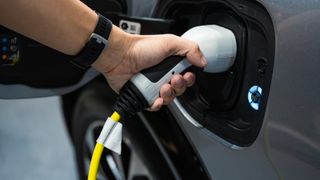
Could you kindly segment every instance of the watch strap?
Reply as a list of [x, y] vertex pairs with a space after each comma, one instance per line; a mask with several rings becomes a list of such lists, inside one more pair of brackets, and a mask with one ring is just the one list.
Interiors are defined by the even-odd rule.
[[98, 15], [98, 21], [94, 31], [90, 36], [89, 40], [88, 41], [85, 45], [84, 47], [76, 56], [71, 62], [77, 66], [82, 69], [86, 69], [90, 67], [100, 55], [104, 48], [108, 47], [108, 40], [107, 40], [111, 32], [112, 28], [112, 22], [103, 16], [99, 14]]

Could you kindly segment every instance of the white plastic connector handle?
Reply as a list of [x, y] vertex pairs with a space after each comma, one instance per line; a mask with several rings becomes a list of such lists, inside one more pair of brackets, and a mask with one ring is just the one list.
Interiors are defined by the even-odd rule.
[[[207, 61], [207, 65], [203, 70], [210, 73], [219, 73], [227, 71], [233, 64], [235, 60], [237, 49], [236, 39], [233, 33], [228, 29], [215, 25], [206, 25], [202, 26], [198, 26], [191, 29], [182, 35], [182, 37], [193, 41], [198, 43], [199, 47]], [[131, 81], [138, 89], [145, 98], [150, 106], [159, 95], [160, 88], [163, 84], [168, 83], [173, 75], [182, 72], [191, 65], [186, 59], [184, 59], [171, 69], [168, 69], [167, 73], [156, 82], [151, 81], [141, 73], [136, 74], [131, 80]]]
[[202, 26], [198, 26], [191, 29], [184, 33], [182, 37], [196, 42], [199, 46], [203, 54], [207, 61], [207, 65], [203, 70], [210, 73], [219, 73], [227, 71], [233, 64], [236, 56], [237, 50], [236, 38], [232, 31], [223, 27], [216, 25], [206, 25]]

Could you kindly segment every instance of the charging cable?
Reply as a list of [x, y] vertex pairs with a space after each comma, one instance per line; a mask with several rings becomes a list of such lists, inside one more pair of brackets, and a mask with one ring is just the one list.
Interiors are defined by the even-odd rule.
[[[129, 120], [138, 112], [150, 106], [159, 95], [160, 88], [164, 83], [169, 83], [173, 75], [181, 73], [192, 65], [183, 57], [179, 57], [171, 56], [156, 66], [146, 69], [135, 75], [124, 85], [120, 92], [119, 98], [113, 107], [114, 111], [111, 117], [109, 117], [104, 125], [93, 152], [88, 176], [88, 180], [96, 180], [96, 177], [100, 160], [104, 147], [106, 147], [120, 154], [121, 150], [121, 136], [122, 124], [118, 122], [121, 119]], [[233, 64], [236, 56], [237, 47], [236, 44], [236, 39], [232, 31], [223, 27], [215, 25], [206, 25], [192, 28], [182, 35], [182, 37], [195, 41], [199, 46], [208, 64], [203, 70], [203, 71], [211, 73], [219, 73], [227, 71]]]
[[[112, 126], [106, 126], [107, 122], [104, 126], [104, 131], [103, 129], [98, 139], [94, 149], [90, 164], [88, 176], [88, 180], [96, 180], [96, 178], [100, 162], [101, 157], [104, 147], [104, 143], [108, 138], [113, 129], [120, 119], [120, 115], [115, 111], [107, 121], [109, 120], [109, 123], [111, 120], [114, 125]], [[102, 139], [102, 141], [99, 141], [99, 139]]]

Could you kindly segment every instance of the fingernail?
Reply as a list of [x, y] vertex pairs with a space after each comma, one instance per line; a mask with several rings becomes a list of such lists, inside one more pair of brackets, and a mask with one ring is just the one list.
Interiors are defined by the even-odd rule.
[[179, 88], [183, 86], [183, 83], [181, 79], [177, 79], [175, 84], [177, 84], [175, 85]]

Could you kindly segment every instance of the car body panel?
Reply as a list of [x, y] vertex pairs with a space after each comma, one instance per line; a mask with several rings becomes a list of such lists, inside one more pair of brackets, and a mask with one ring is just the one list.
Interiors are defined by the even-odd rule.
[[206, 168], [212, 179], [277, 179], [278, 177], [276, 170], [273, 168], [272, 163], [269, 159], [265, 151], [263, 138], [258, 137], [255, 143], [249, 147], [243, 148], [238, 148], [231, 145], [227, 143], [220, 138], [216, 136], [211, 132], [201, 127], [196, 127], [185, 119], [185, 116], [180, 111], [175, 104], [171, 104], [170, 107], [171, 111], [186, 134], [195, 149], [199, 155], [203, 163]]
[[276, 43], [275, 62], [273, 72], [273, 76], [265, 119], [265, 129], [270, 157], [278, 169], [282, 177], [286, 179], [317, 179], [320, 175], [320, 98], [318, 94], [320, 91], [320, 82], [318, 73], [320, 50], [319, 52], [320, 39], [318, 34], [320, 30], [320, 1], [265, 1], [262, 2], [269, 12], [273, 19], [276, 35]]
[[259, 1], [268, 11], [272, 18], [275, 29], [276, 44], [275, 45], [275, 57], [272, 82], [263, 125], [259, 135], [255, 142], [251, 146], [243, 148], [236, 148], [222, 140], [210, 132], [203, 128], [196, 127], [187, 121], [185, 115], [178, 109], [176, 103], [170, 106], [171, 111], [174, 115], [197, 151], [213, 179], [316, 179], [320, 174], [320, 158], [319, 154], [320, 146], [320, 138], [319, 134], [320, 120], [320, 98], [318, 94], [320, 87], [317, 68], [320, 64], [318, 60], [320, 53], [319, 49], [320, 39], [317, 34], [320, 30], [319, 11], [320, 1]]

